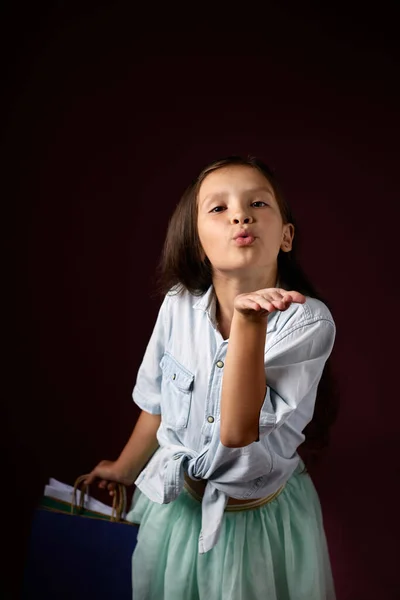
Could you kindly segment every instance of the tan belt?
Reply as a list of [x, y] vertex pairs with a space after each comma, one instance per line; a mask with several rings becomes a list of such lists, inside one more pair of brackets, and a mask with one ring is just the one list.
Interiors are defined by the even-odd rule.
[[[244, 511], [254, 509], [262, 506], [272, 501], [284, 490], [285, 484], [283, 484], [277, 491], [265, 497], [244, 503], [238, 504], [228, 504], [225, 509], [226, 512]], [[191, 496], [195, 499], [200, 502], [202, 501], [202, 496], [192, 489], [186, 480], [184, 482], [184, 487]]]

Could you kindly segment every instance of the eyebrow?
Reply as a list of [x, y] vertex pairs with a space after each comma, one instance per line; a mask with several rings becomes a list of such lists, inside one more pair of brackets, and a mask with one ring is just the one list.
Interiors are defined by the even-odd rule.
[[[253, 188], [246, 190], [245, 190], [244, 194], [250, 194], [258, 192], [265, 192], [274, 197], [274, 193], [271, 189], [264, 186], [258, 186], [260, 187]], [[201, 203], [203, 205], [210, 200], [224, 197], [228, 195], [228, 192], [218, 192], [216, 193], [207, 195], [203, 200]]]

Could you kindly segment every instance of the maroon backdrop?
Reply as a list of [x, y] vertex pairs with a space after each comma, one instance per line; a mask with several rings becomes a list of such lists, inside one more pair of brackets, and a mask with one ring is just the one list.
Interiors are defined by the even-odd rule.
[[161, 301], [153, 295], [153, 278], [169, 217], [184, 188], [205, 163], [230, 153], [255, 154], [277, 169], [302, 231], [302, 265], [330, 302], [338, 329], [333, 359], [341, 391], [341, 408], [329, 452], [313, 475], [321, 499], [339, 600], [395, 599], [400, 593], [395, 561], [398, 533], [396, 487], [399, 404], [396, 378], [396, 348], [398, 209], [398, 91], [396, 87], [397, 48], [391, 35], [390, 14], [377, 25], [372, 16], [366, 21], [274, 9], [270, 22], [254, 34], [226, 33], [204, 29], [180, 34], [143, 27], [121, 3], [80, 16], [67, 13], [60, 2], [53, 10], [10, 15], [2, 22], [9, 31], [8, 106], [5, 145], [12, 202], [17, 225], [9, 252], [16, 265], [15, 322], [5, 317], [17, 355], [10, 370], [10, 391], [2, 398], [6, 418], [4, 490], [9, 512], [11, 489], [16, 519], [5, 519], [10, 542], [4, 584], [17, 590], [32, 511], [50, 475], [69, 484], [104, 458], [115, 458], [133, 429], [138, 411], [130, 399], [135, 377]]

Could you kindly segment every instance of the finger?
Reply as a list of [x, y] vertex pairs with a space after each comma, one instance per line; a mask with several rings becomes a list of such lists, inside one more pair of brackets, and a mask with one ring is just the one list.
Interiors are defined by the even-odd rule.
[[89, 485], [92, 484], [96, 477], [93, 473], [91, 473], [85, 478], [84, 483], [85, 485]]
[[262, 293], [257, 293], [253, 295], [253, 299], [262, 306], [262, 308], [268, 311], [268, 312], [272, 312], [276, 310], [276, 308], [282, 309], [287, 308], [286, 304], [282, 301], [282, 296], [279, 292], [273, 291], [269, 291], [264, 294]]
[[269, 292], [269, 294], [271, 301], [274, 305], [276, 308], [284, 310], [288, 308], [292, 301], [292, 298], [288, 295], [283, 295], [280, 291], [274, 290]]
[[261, 307], [259, 302], [248, 297], [241, 299], [239, 303], [239, 308], [242, 310], [246, 310], [246, 309], [259, 311], [260, 309], [261, 311]]
[[115, 495], [116, 483], [117, 482], [110, 482], [107, 487], [107, 488], [109, 492], [109, 494], [112, 498]]
[[256, 294], [255, 297], [260, 305], [266, 310], [270, 313], [279, 310], [286, 310], [289, 306], [291, 302], [290, 297], [284, 299], [279, 291], [273, 290], [269, 290], [265, 294], [259, 293]]
[[262, 311], [263, 307], [261, 303], [257, 301], [248, 299], [245, 304], [246, 304], [244, 308], [246, 309], [254, 310], [258, 312]]
[[98, 485], [99, 488], [104, 489], [106, 488], [108, 482], [106, 482], [108, 481], [104, 479], [100, 481]]
[[289, 307], [291, 303], [290, 302], [286, 302], [283, 300], [273, 300], [271, 301], [274, 306], [274, 309], [277, 310], [284, 311]]
[[265, 298], [261, 296], [257, 297], [257, 301], [253, 301], [254, 303], [259, 305], [261, 309], [263, 309], [267, 311], [268, 312], [272, 312], [276, 310], [275, 306], [273, 305], [272, 300], [268, 300]]
[[269, 290], [267, 296], [273, 299], [278, 299], [276, 300], [282, 299], [284, 295], [281, 290], [277, 289], [271, 289], [273, 290]]
[[301, 293], [294, 290], [290, 291], [281, 290], [285, 293], [285, 294], [290, 296], [291, 297], [293, 302], [299, 303], [303, 303], [307, 300], [306, 299], [305, 295], [301, 294]]

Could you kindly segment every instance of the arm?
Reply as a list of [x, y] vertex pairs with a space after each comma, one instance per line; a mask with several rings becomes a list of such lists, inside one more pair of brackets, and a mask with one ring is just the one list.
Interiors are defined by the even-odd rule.
[[265, 398], [267, 382], [265, 372], [264, 355], [266, 338], [267, 314], [277, 310], [285, 310], [294, 302], [304, 303], [306, 299], [301, 293], [294, 291], [289, 292], [280, 288], [269, 288], [246, 294], [240, 294], [235, 298], [232, 322], [223, 378], [221, 398], [221, 416], [220, 435], [221, 443], [228, 447], [240, 447], [245, 446], [259, 439], [259, 428], [260, 412]]
[[[225, 364], [221, 398], [221, 423], [220, 436], [222, 444], [229, 447], [241, 447], [251, 443], [279, 428], [295, 410], [304, 426], [312, 419], [317, 388], [325, 363], [331, 352], [335, 337], [335, 326], [329, 311], [317, 301], [310, 299], [307, 311], [294, 311], [279, 335], [275, 336], [268, 348], [265, 347], [266, 335], [262, 312], [257, 316], [248, 312], [241, 320], [235, 311], [232, 323], [231, 332]], [[298, 292], [290, 292], [297, 302], [304, 303]], [[256, 301], [265, 309], [271, 311], [262, 297]], [[285, 310], [285, 306], [278, 303], [278, 309]], [[256, 295], [252, 294], [244, 298], [243, 302]]]
[[106, 482], [119, 482], [125, 485], [131, 485], [136, 479], [152, 455], [158, 447], [158, 443], [156, 435], [158, 429], [161, 421], [161, 415], [155, 415], [142, 411], [130, 437], [119, 457], [116, 461], [112, 461], [104, 460], [99, 463], [86, 478], [85, 483], [90, 484], [97, 479], [101, 480], [99, 486], [103, 488], [107, 486], [112, 494], [116, 484]]
[[220, 438], [223, 445], [229, 447], [238, 447], [245, 446], [257, 440], [259, 433], [259, 415], [265, 397], [266, 387], [266, 379], [264, 363], [264, 355], [266, 335], [267, 317], [256, 320], [251, 320], [239, 313], [235, 312], [232, 321], [227, 354], [225, 361], [221, 400], [221, 423]]
[[161, 422], [161, 415], [154, 415], [141, 410], [141, 413], [129, 439], [116, 462], [120, 471], [129, 474], [129, 479], [135, 480], [140, 472], [159, 446], [156, 435]]

